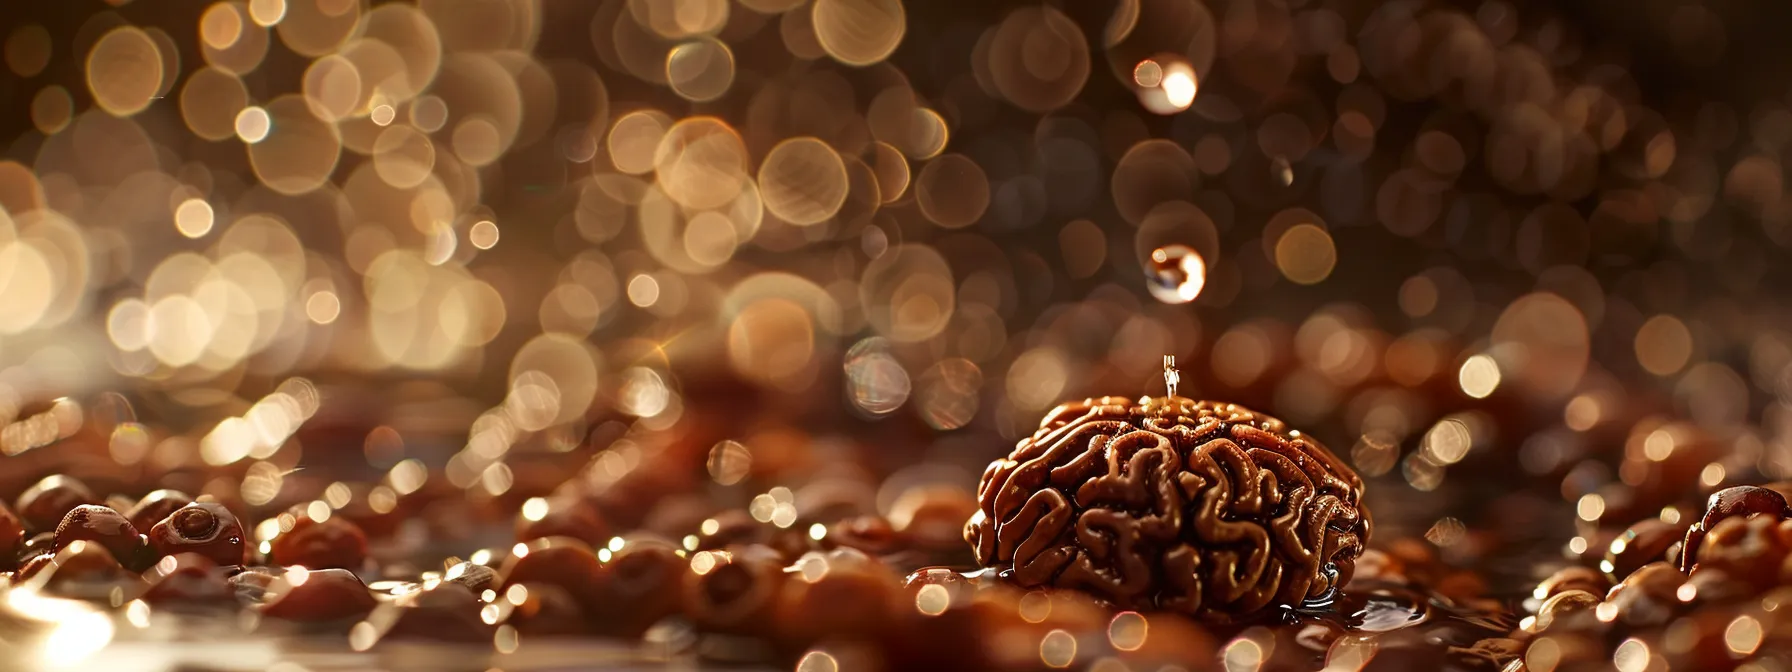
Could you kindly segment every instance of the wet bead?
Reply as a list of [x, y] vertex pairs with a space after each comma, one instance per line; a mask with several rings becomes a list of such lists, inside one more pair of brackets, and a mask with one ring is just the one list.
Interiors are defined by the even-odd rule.
[[191, 552], [203, 555], [220, 565], [243, 565], [246, 560], [245, 535], [241, 524], [235, 516], [221, 504], [200, 502], [184, 506], [152, 527], [148, 535], [149, 542], [159, 554], [165, 556]]
[[14, 509], [28, 531], [35, 533], [54, 531], [67, 513], [76, 507], [85, 504], [99, 504], [100, 500], [87, 486], [74, 478], [60, 475], [52, 475], [39, 481], [20, 495]]
[[139, 570], [146, 568], [154, 560], [149, 554], [146, 540], [123, 514], [105, 506], [89, 505], [80, 505], [68, 512], [54, 533], [54, 546], [58, 551], [79, 540], [89, 541], [103, 546], [128, 569]]
[[151, 491], [135, 503], [125, 514], [133, 526], [141, 531], [150, 529], [176, 511], [194, 502], [193, 498], [180, 491], [168, 489]]
[[1666, 559], [1669, 552], [1682, 539], [1682, 530], [1677, 526], [1652, 517], [1633, 525], [1611, 541], [1600, 567], [1612, 581], [1621, 581], [1642, 566]]
[[1776, 520], [1792, 516], [1785, 498], [1776, 491], [1756, 486], [1736, 486], [1714, 492], [1708, 497], [1706, 510], [1701, 519], [1687, 530], [1682, 545], [1681, 570], [1690, 572], [1698, 559], [1702, 540], [1723, 521], [1730, 518], [1763, 515]]

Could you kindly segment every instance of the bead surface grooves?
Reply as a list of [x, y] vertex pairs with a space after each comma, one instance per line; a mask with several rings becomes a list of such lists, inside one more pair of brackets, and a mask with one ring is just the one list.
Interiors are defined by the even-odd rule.
[[1362, 480], [1322, 445], [1272, 418], [1232, 404], [1175, 397], [1134, 401], [1118, 396], [1062, 404], [1047, 415], [1038, 431], [984, 471], [978, 490], [980, 509], [965, 526], [965, 536], [983, 565], [996, 568], [1019, 585], [1081, 589], [1123, 608], [1166, 609], [1217, 620], [1229, 620], [1273, 606], [1323, 602], [1349, 578], [1369, 536], [1370, 521], [1361, 505]]

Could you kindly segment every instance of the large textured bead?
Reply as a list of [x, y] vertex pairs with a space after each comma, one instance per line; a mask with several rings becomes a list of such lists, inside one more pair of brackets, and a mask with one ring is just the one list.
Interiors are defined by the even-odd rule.
[[1023, 586], [1052, 586], [1084, 590], [1121, 608], [1173, 610], [1212, 620], [1227, 620], [1277, 605], [1296, 605], [1324, 600], [1348, 580], [1370, 534], [1370, 518], [1361, 504], [1362, 480], [1324, 446], [1275, 419], [1232, 404], [1175, 397], [1139, 400], [1105, 397], [1061, 405], [1045, 417], [1039, 430], [985, 470], [978, 491], [980, 508], [966, 524], [965, 535], [980, 562]]

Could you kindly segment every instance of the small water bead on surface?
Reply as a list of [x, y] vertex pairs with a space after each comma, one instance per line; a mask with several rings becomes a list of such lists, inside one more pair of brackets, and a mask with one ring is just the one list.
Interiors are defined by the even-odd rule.
[[1190, 302], [1199, 296], [1205, 285], [1207, 270], [1206, 263], [1199, 253], [1186, 245], [1175, 244], [1154, 249], [1146, 263], [1147, 288], [1154, 297], [1167, 304], [1178, 304]]

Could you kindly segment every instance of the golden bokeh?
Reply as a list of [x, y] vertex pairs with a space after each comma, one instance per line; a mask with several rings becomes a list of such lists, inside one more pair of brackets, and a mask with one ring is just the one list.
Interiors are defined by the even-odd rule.
[[848, 176], [846, 167], [838, 153], [826, 143], [817, 138], [803, 137], [783, 141], [766, 154], [758, 173], [758, 186], [766, 210], [785, 221], [799, 225], [817, 224], [834, 216], [845, 202], [848, 194]]
[[26, 24], [13, 27], [6, 35], [3, 48], [5, 61], [10, 71], [19, 78], [28, 78], [36, 76], [46, 68], [51, 59], [51, 52], [54, 42], [48, 30], [37, 24]]
[[1277, 267], [1287, 279], [1299, 284], [1310, 285], [1324, 281], [1332, 272], [1337, 262], [1337, 252], [1330, 234], [1324, 229], [1312, 223], [1301, 223], [1290, 228], [1277, 239], [1274, 256]]
[[747, 180], [748, 157], [745, 146], [737, 132], [723, 120], [713, 117], [691, 117], [674, 123], [659, 140], [653, 154], [653, 165], [658, 185], [677, 203], [687, 208], [710, 209], [722, 207], [736, 198]]
[[[306, 98], [289, 95], [275, 99], [264, 108], [266, 116], [265, 129], [258, 120], [245, 135], [245, 139], [258, 135], [262, 136], [248, 145], [250, 165], [262, 183], [277, 192], [289, 195], [303, 194], [323, 186], [335, 169], [341, 153], [341, 138], [335, 126], [316, 116]], [[245, 127], [239, 122], [239, 132]]]
[[915, 199], [922, 213], [932, 222], [946, 228], [962, 228], [977, 222], [984, 214], [990, 204], [990, 186], [984, 170], [968, 157], [958, 154], [946, 154], [933, 159], [924, 165], [914, 181]]
[[903, 40], [907, 30], [907, 17], [901, 0], [813, 0], [810, 16], [815, 37], [827, 54], [842, 63], [855, 66], [867, 66], [887, 59]]
[[216, 141], [233, 137], [237, 134], [235, 127], [237, 116], [249, 103], [248, 91], [241, 80], [232, 74], [216, 68], [204, 67], [188, 76], [181, 89], [180, 98], [181, 114], [189, 130], [202, 139]]
[[666, 65], [666, 78], [672, 89], [685, 99], [695, 102], [706, 102], [722, 97], [733, 83], [735, 66], [733, 54], [725, 44], [713, 38], [704, 38], [679, 45], [668, 53]]
[[66, 128], [72, 119], [74, 102], [68, 91], [59, 85], [52, 85], [39, 90], [32, 100], [30, 110], [33, 126], [44, 135], [53, 135]]
[[128, 26], [115, 29], [99, 39], [88, 54], [85, 66], [88, 88], [98, 106], [115, 116], [129, 116], [140, 112], [150, 104], [161, 88], [165, 74], [162, 59], [155, 41], [141, 29]]
[[1034, 112], [1047, 112], [1066, 105], [1080, 93], [1090, 73], [1090, 55], [1085, 37], [1076, 24], [1059, 10], [1049, 7], [1016, 9], [988, 34], [988, 70], [998, 92], [1017, 107]]

